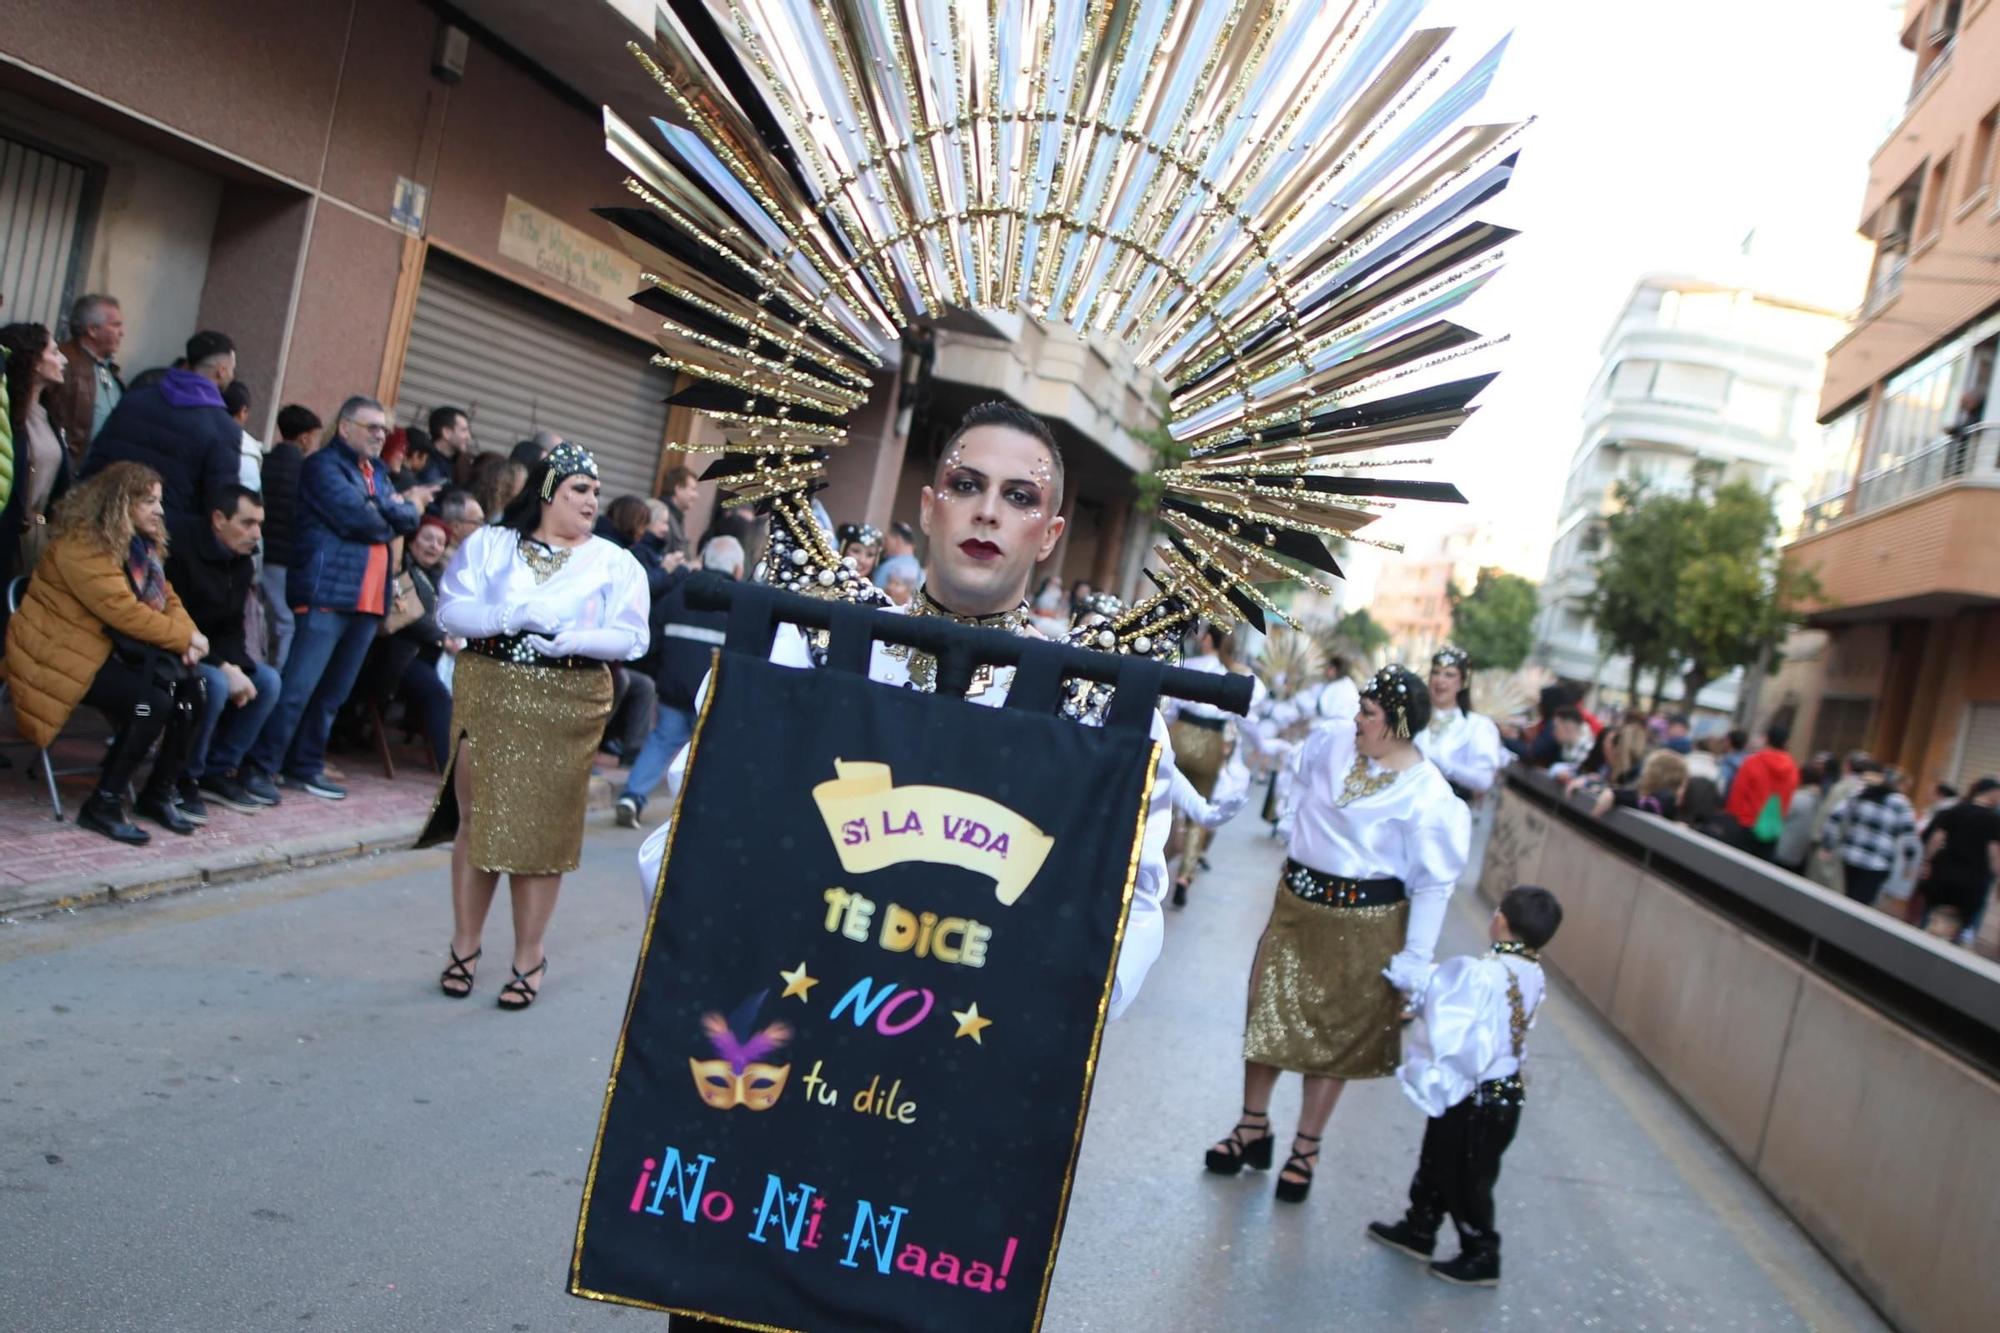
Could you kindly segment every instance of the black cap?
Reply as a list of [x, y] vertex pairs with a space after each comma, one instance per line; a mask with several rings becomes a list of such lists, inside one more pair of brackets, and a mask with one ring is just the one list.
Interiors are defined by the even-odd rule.
[[1975, 781], [1972, 785], [1968, 794], [1971, 797], [1977, 797], [1983, 794], [2000, 789], [2000, 777], [1984, 776]]

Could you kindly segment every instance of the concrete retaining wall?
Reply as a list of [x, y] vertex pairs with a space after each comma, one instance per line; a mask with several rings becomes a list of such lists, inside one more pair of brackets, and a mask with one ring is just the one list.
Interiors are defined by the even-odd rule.
[[1648, 1061], [1895, 1324], [1925, 1333], [1991, 1328], [2000, 1323], [2000, 1241], [2000, 1083], [1857, 999], [1534, 798], [1504, 784], [1479, 891], [1490, 900], [1516, 883], [1540, 883], [1565, 904], [1565, 924], [1545, 956]]

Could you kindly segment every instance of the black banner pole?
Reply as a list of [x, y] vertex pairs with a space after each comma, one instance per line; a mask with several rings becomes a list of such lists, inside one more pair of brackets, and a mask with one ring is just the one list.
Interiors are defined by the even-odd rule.
[[[1147, 659], [1026, 638], [996, 630], [977, 629], [939, 618], [877, 611], [866, 613], [867, 630], [874, 641], [908, 647], [938, 657], [970, 658], [980, 664], [1015, 667], [1029, 650], [1056, 653], [1063, 676], [1116, 686], [1124, 668]], [[1159, 695], [1216, 707], [1241, 715], [1248, 711], [1253, 691], [1253, 677], [1240, 673], [1208, 673], [1170, 667], [1163, 672]], [[768, 599], [774, 619], [807, 629], [831, 630], [837, 617], [852, 622], [852, 609], [846, 603], [817, 599], [756, 584], [759, 595]], [[689, 580], [686, 596], [689, 607], [704, 611], [728, 611], [743, 585], [717, 574], [701, 573]]]

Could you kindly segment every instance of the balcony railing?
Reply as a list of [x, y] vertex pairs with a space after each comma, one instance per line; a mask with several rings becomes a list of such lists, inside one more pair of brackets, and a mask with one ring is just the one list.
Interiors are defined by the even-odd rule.
[[1882, 256], [1864, 304], [1863, 317], [1873, 317], [1901, 292], [1904, 272], [1908, 262], [1908, 255], [1905, 250]]
[[1853, 488], [1820, 500], [1806, 510], [1799, 534], [1804, 538], [1827, 529], [1842, 519], [1867, 514], [1934, 488], [1969, 481], [2000, 487], [2000, 421], [1987, 421], [1955, 434], [1947, 434], [1908, 458], [1892, 466], [1864, 473]]

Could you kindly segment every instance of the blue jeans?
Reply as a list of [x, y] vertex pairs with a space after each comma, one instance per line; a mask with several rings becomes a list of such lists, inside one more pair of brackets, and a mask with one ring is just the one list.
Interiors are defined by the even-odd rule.
[[295, 633], [295, 616], [286, 599], [287, 567], [267, 563], [263, 568], [261, 579], [274, 644], [269, 659], [271, 665], [281, 670], [286, 663], [291, 643]]
[[[197, 722], [195, 740], [185, 773], [188, 778], [199, 779], [212, 771], [224, 774], [237, 768], [281, 699], [281, 673], [269, 665], [254, 664], [249, 674], [257, 696], [242, 707], [230, 706], [226, 681], [221, 669], [204, 663], [197, 666], [204, 683], [206, 700]], [[227, 711], [228, 724], [217, 727]]]
[[620, 797], [634, 799], [641, 808], [660, 783], [673, 759], [692, 735], [695, 719], [694, 711], [659, 703], [655, 725], [632, 764], [627, 784]]
[[266, 773], [281, 773], [303, 781], [322, 776], [326, 744], [335, 715], [350, 693], [381, 622], [380, 615], [315, 609], [296, 614], [294, 637], [283, 673], [279, 705], [271, 714], [246, 760]]

